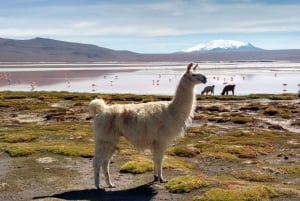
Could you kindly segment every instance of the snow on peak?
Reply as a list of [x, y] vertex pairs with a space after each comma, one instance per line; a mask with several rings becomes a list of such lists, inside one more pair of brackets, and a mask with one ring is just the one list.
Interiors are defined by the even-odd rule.
[[248, 46], [249, 44], [244, 42], [232, 40], [214, 40], [207, 43], [201, 43], [193, 47], [189, 48], [183, 51], [185, 52], [202, 51], [207, 51], [215, 49], [235, 49], [240, 48], [244, 46]]

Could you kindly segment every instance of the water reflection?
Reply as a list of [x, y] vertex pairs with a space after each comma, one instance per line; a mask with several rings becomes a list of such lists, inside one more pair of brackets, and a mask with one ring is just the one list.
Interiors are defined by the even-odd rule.
[[[125, 93], [148, 94], [166, 94], [170, 95], [174, 94], [176, 86], [181, 76], [184, 72], [184, 68], [180, 69], [154, 69], [148, 68], [136, 70], [123, 69], [113, 70], [104, 70], [98, 69], [92, 70], [88, 69], [84, 70], [56, 70], [54, 69], [46, 71], [26, 71], [4, 72], [0, 72], [0, 90], [23, 91], [59, 91], [82, 92], [107, 93]], [[207, 75], [208, 81], [206, 85], [197, 85], [197, 93], [201, 92], [205, 86], [210, 85], [215, 85], [215, 94], [220, 94], [224, 86], [228, 84], [236, 84], [236, 95], [242, 95], [256, 93], [297, 93], [300, 89], [300, 71], [291, 72], [285, 71], [276, 72], [269, 70], [250, 72], [246, 70], [236, 70], [231, 72], [212, 70], [203, 70], [203, 74]]]

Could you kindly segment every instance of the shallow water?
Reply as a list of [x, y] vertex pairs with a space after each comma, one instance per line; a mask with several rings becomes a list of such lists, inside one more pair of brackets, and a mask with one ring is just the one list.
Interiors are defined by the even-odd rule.
[[[44, 66], [37, 68], [36, 66], [30, 67], [30, 65], [19, 67], [17, 65], [13, 67], [0, 68], [0, 90], [23, 91], [59, 91], [82, 92], [109, 93], [159, 94], [173, 95], [173, 94], [181, 76], [185, 71], [184, 65], [176, 64], [145, 64], [126, 64], [126, 66], [112, 64], [105, 66], [98, 65], [85, 67], [83, 63], [80, 67], [70, 65], [59, 68], [55, 66], [50, 68]], [[197, 93], [201, 93], [202, 89], [208, 85], [215, 85], [215, 94], [220, 94], [225, 84], [236, 84], [236, 95], [244, 95], [256, 93], [272, 93], [276, 94], [283, 93], [297, 93], [300, 89], [300, 67], [296, 64], [277, 64], [254, 63], [231, 64], [201, 64], [201, 73], [207, 76], [208, 80], [207, 84], [197, 86]]]

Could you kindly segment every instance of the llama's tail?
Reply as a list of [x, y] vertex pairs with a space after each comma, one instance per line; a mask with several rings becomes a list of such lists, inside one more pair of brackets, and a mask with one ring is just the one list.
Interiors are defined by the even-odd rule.
[[103, 99], [95, 99], [93, 100], [89, 103], [88, 108], [89, 112], [92, 116], [93, 117], [97, 114], [103, 111], [107, 105]]

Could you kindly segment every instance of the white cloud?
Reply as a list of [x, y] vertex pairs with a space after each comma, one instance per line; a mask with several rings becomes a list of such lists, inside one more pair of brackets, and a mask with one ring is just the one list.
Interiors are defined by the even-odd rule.
[[[100, 1], [93, 4], [89, 3], [77, 5], [59, 4], [28, 6], [24, 9], [21, 7], [2, 7], [0, 2], [0, 37], [14, 38], [33, 37], [77, 38], [92, 37], [104, 38], [110, 36], [122, 38], [131, 37], [136, 37], [149, 39], [161, 37], [184, 37], [188, 35], [214, 34], [261, 33], [300, 32], [300, 4], [262, 4], [257, 1], [221, 1], [224, 3], [215, 3], [219, 1], [175, 0], [137, 1], [130, 1], [126, 4], [118, 4], [113, 1]], [[185, 43], [180, 41], [173, 43]]]
[[71, 27], [76, 29], [89, 28], [93, 29], [93, 28], [97, 27], [97, 22], [89, 21], [82, 21], [75, 23], [72, 25], [71, 26]]

